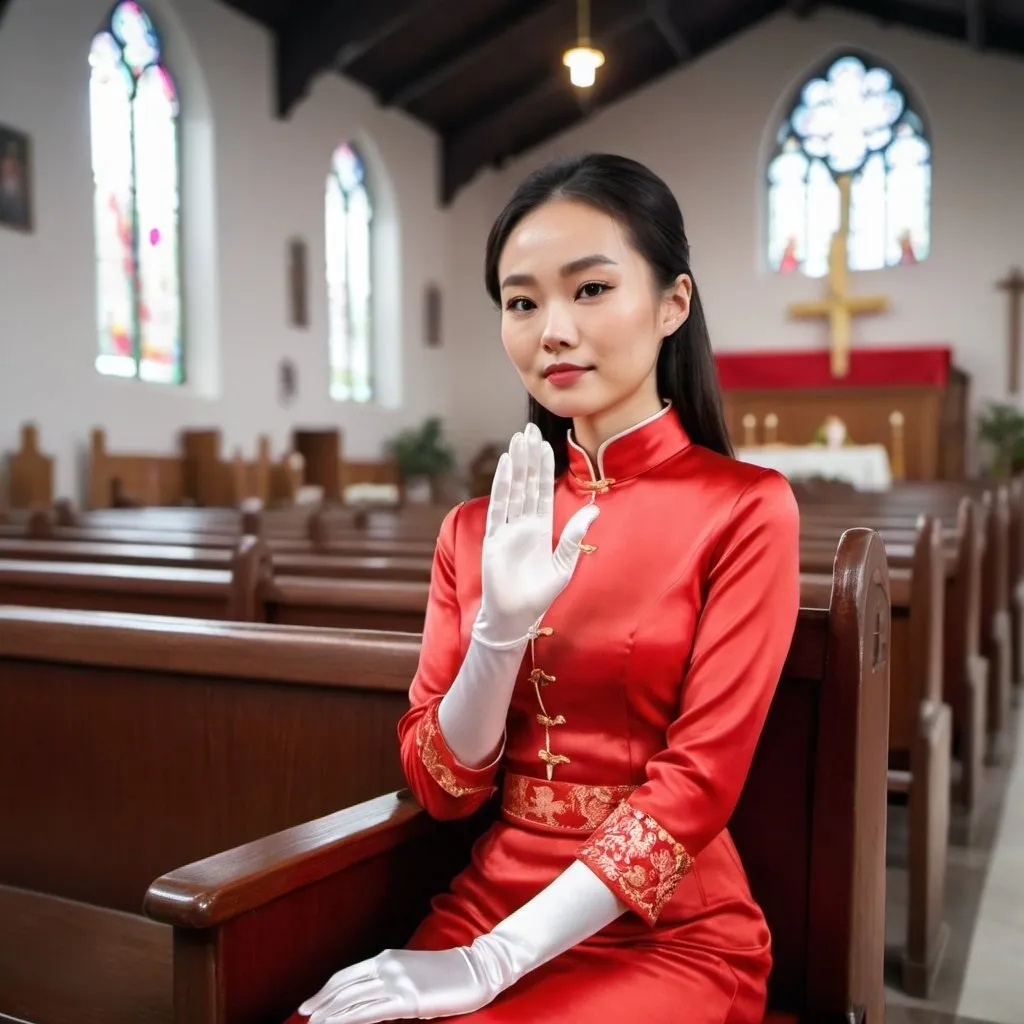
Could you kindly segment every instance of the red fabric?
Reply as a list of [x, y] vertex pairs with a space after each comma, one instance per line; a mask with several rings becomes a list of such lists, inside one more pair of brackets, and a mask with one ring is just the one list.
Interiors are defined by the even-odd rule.
[[723, 352], [715, 355], [720, 383], [723, 390], [892, 386], [944, 386], [947, 382], [951, 360], [951, 350], [945, 346], [924, 346], [904, 348], [863, 348], [851, 350], [848, 376], [841, 378], [833, 377], [830, 370], [830, 355], [828, 351], [801, 351]]
[[[555, 484], [554, 535], [592, 494], [585, 484], [601, 476], [609, 486], [594, 498], [602, 511], [586, 537], [596, 550], [581, 557], [572, 581], [543, 618], [544, 632], [525, 655], [509, 713], [502, 764], [506, 772], [532, 779], [537, 816], [559, 821], [554, 804], [572, 790], [546, 786], [548, 762], [540, 754], [564, 756], [553, 765], [553, 781], [589, 786], [636, 787], [589, 836], [505, 813], [476, 844], [470, 864], [434, 904], [409, 944], [414, 949], [443, 949], [468, 943], [493, 928], [579, 859], [633, 908], [611, 925], [534, 971], [480, 1011], [457, 1018], [475, 1024], [589, 1024], [620, 1019], [668, 1024], [762, 1024], [771, 959], [770, 936], [727, 828], [789, 647], [799, 605], [798, 514], [791, 490], [781, 475], [691, 445], [672, 409], [605, 444], [594, 469], [581, 449], [570, 448], [570, 471]], [[437, 702], [456, 676], [480, 602], [480, 562], [487, 501], [473, 500], [452, 511], [441, 529], [419, 667], [411, 688], [411, 708], [398, 727], [409, 786], [429, 811], [447, 819], [470, 813], [484, 801], [492, 779], [488, 770], [466, 773], [432, 725]], [[529, 675], [538, 668], [546, 674], [543, 716]]]

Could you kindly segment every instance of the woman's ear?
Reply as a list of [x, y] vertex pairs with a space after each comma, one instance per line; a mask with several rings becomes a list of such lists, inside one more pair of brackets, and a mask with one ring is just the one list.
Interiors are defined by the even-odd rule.
[[670, 287], [663, 292], [663, 300], [661, 306], [661, 330], [664, 337], [671, 335], [685, 322], [689, 315], [693, 284], [690, 276], [684, 273], [679, 275]]

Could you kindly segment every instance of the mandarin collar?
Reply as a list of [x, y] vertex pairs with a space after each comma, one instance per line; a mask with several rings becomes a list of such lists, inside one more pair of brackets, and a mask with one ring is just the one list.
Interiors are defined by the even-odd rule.
[[660, 411], [603, 441], [597, 452], [597, 464], [593, 465], [589, 456], [576, 442], [571, 427], [567, 434], [568, 462], [571, 476], [585, 486], [598, 482], [606, 483], [619, 482], [645, 472], [689, 446], [690, 441], [669, 401]]

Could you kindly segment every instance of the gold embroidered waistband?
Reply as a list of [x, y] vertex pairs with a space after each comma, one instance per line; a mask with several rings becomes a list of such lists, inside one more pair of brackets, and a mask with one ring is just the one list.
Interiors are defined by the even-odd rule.
[[549, 781], [510, 773], [504, 779], [501, 810], [504, 816], [511, 821], [518, 823], [524, 822], [561, 832], [589, 834], [599, 827], [623, 800], [627, 798], [637, 787], [632, 785], [610, 786], [594, 786], [554, 780]]

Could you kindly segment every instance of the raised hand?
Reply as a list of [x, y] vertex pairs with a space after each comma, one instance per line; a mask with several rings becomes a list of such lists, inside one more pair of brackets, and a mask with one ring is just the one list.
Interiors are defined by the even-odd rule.
[[595, 504], [585, 505], [569, 519], [553, 552], [554, 452], [533, 423], [523, 433], [514, 434], [507, 453], [501, 455], [493, 481], [482, 553], [482, 604], [473, 632], [481, 642], [495, 646], [511, 645], [521, 640], [542, 616], [569, 581], [577, 563], [583, 538], [599, 511]]

